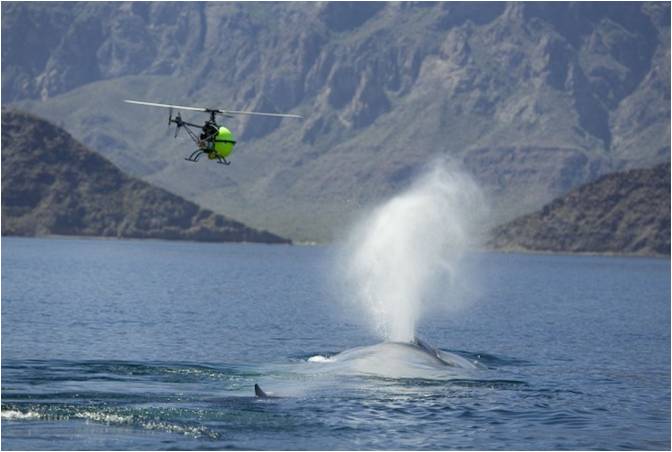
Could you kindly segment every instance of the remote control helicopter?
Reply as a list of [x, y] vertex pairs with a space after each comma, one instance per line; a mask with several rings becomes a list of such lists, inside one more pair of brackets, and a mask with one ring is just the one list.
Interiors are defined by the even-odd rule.
[[[219, 115], [230, 118], [241, 115], [304, 119], [301, 115], [228, 110], [217, 108], [182, 106], [126, 99], [126, 103], [169, 109], [168, 125], [176, 124], [175, 139], [183, 128], [198, 147], [184, 160], [195, 162], [203, 155], [207, 155], [208, 159], [215, 160], [221, 164], [228, 165], [232, 162], [226, 159], [231, 155], [236, 142], [232, 133], [228, 128], [217, 123], [215, 116]], [[183, 120], [179, 110], [197, 111], [209, 114], [210, 118], [202, 125], [191, 123]], [[174, 117], [173, 110], [178, 111]]]

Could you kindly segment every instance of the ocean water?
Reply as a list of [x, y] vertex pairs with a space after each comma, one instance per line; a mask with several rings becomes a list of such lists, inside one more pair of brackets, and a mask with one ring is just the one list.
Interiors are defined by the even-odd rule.
[[[415, 333], [454, 365], [444, 365], [429, 351], [402, 344], [380, 344], [363, 312], [345, 300], [332, 271], [333, 248], [111, 240], [2, 238], [2, 445], [3, 450], [154, 449], [670, 449], [670, 261], [662, 259], [474, 253], [467, 257], [471, 280], [457, 309], [451, 301], [419, 318]], [[254, 385], [258, 384], [274, 398], [255, 398]]]

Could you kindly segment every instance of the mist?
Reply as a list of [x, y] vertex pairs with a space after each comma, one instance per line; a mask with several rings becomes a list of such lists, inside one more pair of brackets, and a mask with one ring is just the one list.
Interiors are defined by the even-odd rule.
[[463, 263], [464, 253], [480, 244], [480, 226], [485, 220], [485, 199], [477, 185], [468, 175], [444, 161], [435, 161], [404, 191], [376, 207], [353, 225], [342, 245], [338, 258], [345, 291], [344, 298], [354, 303], [365, 316], [373, 332], [384, 341], [412, 342], [416, 333], [416, 327], [422, 316], [432, 309], [441, 307], [448, 308], [462, 304], [465, 300], [459, 295], [464, 290], [458, 290], [468, 278]]

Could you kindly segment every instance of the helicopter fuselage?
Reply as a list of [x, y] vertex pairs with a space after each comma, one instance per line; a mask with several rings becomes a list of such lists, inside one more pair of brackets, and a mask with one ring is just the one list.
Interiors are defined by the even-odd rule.
[[[206, 154], [210, 159], [226, 165], [230, 164], [226, 159], [233, 151], [236, 142], [232, 133], [228, 128], [217, 124], [215, 120], [217, 114], [227, 117], [234, 117], [234, 115], [260, 116], [282, 118], [296, 118], [303, 119], [301, 115], [290, 114], [227, 110], [218, 108], [183, 106], [125, 99], [124, 102], [132, 104], [164, 108], [169, 109], [169, 117], [168, 124], [176, 124], [175, 138], [183, 127], [198, 148], [184, 159], [195, 163], [202, 154]], [[173, 118], [172, 114], [173, 109], [178, 109], [208, 113], [210, 118], [203, 126], [183, 121], [179, 112]], [[202, 129], [200, 135], [191, 128]]]
[[[236, 143], [232, 132], [226, 127], [218, 125], [213, 119], [207, 121], [201, 126], [197, 124], [190, 123], [182, 120], [179, 114], [174, 118], [170, 117], [170, 122], [175, 123], [178, 131], [183, 127], [188, 131], [198, 148], [187, 160], [196, 161], [201, 154], [205, 152], [210, 160], [224, 160], [231, 154]], [[201, 128], [201, 134], [198, 137], [190, 128]]]

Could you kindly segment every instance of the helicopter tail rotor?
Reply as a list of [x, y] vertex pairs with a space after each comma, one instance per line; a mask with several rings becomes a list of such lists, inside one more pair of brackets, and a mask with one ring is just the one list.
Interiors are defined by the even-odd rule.
[[175, 132], [174, 137], [177, 138], [180, 128], [185, 126], [187, 124], [182, 120], [181, 115], [182, 114], [178, 111], [175, 116], [174, 118], [173, 115], [173, 109], [171, 106], [169, 109], [169, 114], [168, 127], [170, 131], [170, 126], [173, 122], [174, 123], [176, 124], [176, 128]]
[[176, 128], [174, 136], [176, 139], [178, 135], [181, 127], [185, 126], [181, 117], [181, 114], [178, 112], [176, 115], [175, 119], [172, 121], [176, 123]]
[[171, 125], [172, 121], [173, 123], [173, 119], [172, 115], [173, 111], [172, 106], [169, 110], [168, 130], [168, 133], [170, 133]]

